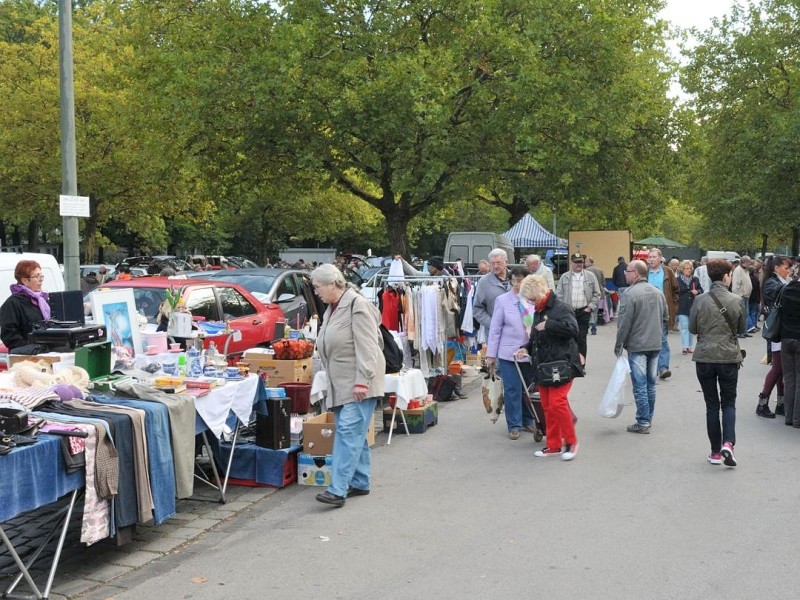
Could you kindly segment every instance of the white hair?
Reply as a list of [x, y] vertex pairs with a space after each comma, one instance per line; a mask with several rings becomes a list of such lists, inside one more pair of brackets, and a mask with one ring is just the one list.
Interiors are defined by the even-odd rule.
[[500, 248], [495, 248], [489, 252], [488, 256], [489, 260], [495, 259], [497, 258], [501, 258], [507, 262], [508, 260], [508, 256], [506, 251]]

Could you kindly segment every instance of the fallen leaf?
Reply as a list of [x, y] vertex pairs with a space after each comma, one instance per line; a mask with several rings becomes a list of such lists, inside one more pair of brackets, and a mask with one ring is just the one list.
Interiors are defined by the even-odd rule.
[[196, 578], [192, 578], [191, 581], [193, 583], [204, 583], [208, 581], [209, 580], [205, 577], [194, 577]]

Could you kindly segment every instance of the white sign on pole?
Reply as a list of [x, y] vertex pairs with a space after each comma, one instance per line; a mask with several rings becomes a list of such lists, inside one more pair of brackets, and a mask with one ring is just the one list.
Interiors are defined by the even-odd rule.
[[90, 217], [90, 198], [82, 196], [61, 195], [59, 196], [60, 204], [60, 216], [65, 217]]

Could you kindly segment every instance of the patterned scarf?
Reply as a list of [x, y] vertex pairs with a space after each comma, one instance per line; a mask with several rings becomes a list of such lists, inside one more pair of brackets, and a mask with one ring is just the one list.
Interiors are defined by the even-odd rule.
[[12, 284], [9, 289], [13, 295], [26, 296], [31, 299], [31, 303], [39, 308], [42, 314], [43, 320], [49, 320], [51, 316], [51, 309], [49, 303], [49, 294], [43, 291], [39, 292], [35, 292], [26, 286], [19, 284]]
[[533, 304], [520, 296], [518, 296], [518, 308], [519, 308], [523, 324], [529, 338], [533, 326], [535, 310]]

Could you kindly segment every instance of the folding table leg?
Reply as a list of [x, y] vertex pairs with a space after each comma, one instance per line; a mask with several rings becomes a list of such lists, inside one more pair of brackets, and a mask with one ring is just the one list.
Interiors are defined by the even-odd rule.
[[[205, 431], [204, 430], [201, 434], [202, 443], [209, 458], [214, 481], [209, 480], [207, 477], [201, 476], [195, 473], [195, 478], [202, 482], [219, 491], [220, 499], [220, 504], [225, 504], [225, 489], [220, 479], [214, 456]], [[233, 454], [231, 453], [229, 460], [232, 458]]]
[[396, 402], [394, 408], [393, 406], [392, 417], [389, 432], [389, 436], [387, 441], [387, 445], [391, 445], [391, 440], [395, 424], [396, 416], [397, 411], [399, 410], [403, 424], [406, 434], [410, 436], [410, 433], [408, 429], [407, 424], [403, 410], [398, 408]]
[[60, 559], [67, 532], [78, 494], [80, 490], [75, 489], [72, 494], [68, 506], [58, 511], [64, 513], [61, 525], [58, 542], [52, 560], [43, 595], [31, 577], [29, 570], [32, 566], [58, 529], [58, 523], [56, 523], [42, 541], [27, 563], [23, 563], [8, 537], [0, 525], [0, 538], [9, 551], [20, 572], [8, 587], [3, 595], [4, 598], [13, 598], [13, 591], [24, 577], [36, 599], [48, 599]]

